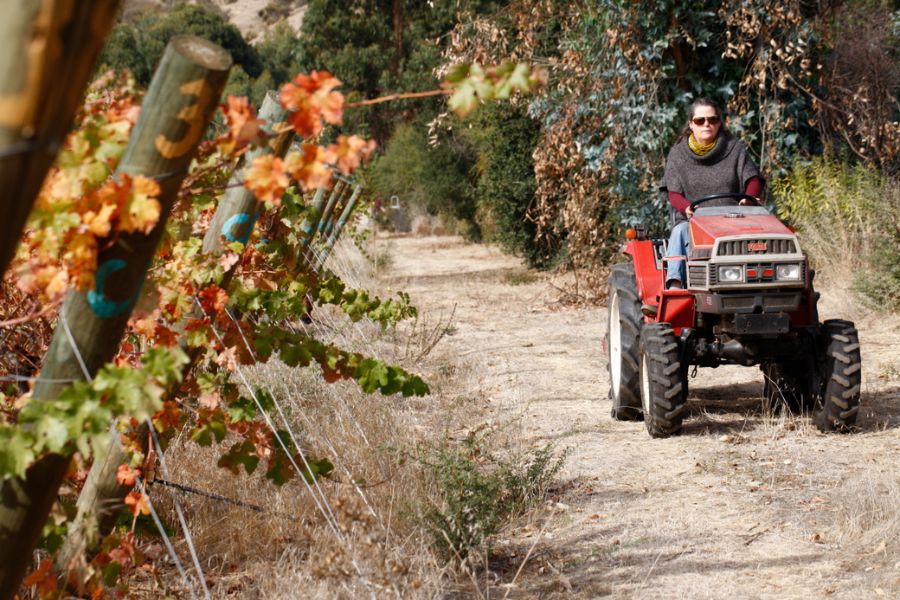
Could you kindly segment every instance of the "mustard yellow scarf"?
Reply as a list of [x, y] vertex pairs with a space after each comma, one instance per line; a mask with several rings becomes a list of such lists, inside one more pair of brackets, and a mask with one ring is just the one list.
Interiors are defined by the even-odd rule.
[[711, 142], [706, 144], [700, 143], [692, 133], [689, 137], [688, 142], [689, 148], [696, 154], [700, 156], [704, 156], [715, 147], [717, 139]]

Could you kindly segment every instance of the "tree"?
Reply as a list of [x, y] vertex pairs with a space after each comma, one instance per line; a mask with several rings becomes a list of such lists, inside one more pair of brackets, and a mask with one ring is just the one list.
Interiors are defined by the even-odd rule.
[[129, 69], [140, 85], [146, 87], [168, 41], [176, 35], [195, 35], [213, 42], [229, 51], [235, 62], [252, 79], [262, 74], [263, 66], [258, 53], [242, 36], [238, 28], [227, 22], [222, 16], [199, 5], [180, 3], [167, 12], [147, 11], [130, 22], [123, 22], [112, 30], [101, 57], [101, 63], [114, 70]]
[[[402, 91], [416, 91], [436, 88], [439, 80], [433, 72], [441, 63], [441, 53], [446, 43], [445, 35], [456, 25], [458, 14], [480, 14], [493, 11], [504, 3], [493, 0], [435, 0], [431, 2], [411, 0], [310, 0], [300, 31], [298, 57], [302, 70], [327, 69], [345, 82], [345, 89], [355, 90], [348, 100], [372, 98]], [[356, 110], [347, 116], [347, 125], [351, 130], [368, 132], [382, 145], [389, 138], [395, 123], [415, 121], [422, 124], [430, 120], [440, 112], [442, 105], [438, 99], [425, 99], [398, 105], [380, 105]]]

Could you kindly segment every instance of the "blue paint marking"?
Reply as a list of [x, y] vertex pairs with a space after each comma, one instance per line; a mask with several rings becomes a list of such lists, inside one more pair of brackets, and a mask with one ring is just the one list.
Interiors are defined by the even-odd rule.
[[[250, 237], [256, 217], [245, 213], [239, 213], [229, 218], [222, 226], [222, 235], [230, 242], [246, 243]], [[245, 229], [244, 233], [238, 237], [234, 235], [234, 229], [244, 224], [248, 224]]]
[[95, 276], [95, 289], [88, 292], [87, 299], [89, 305], [96, 315], [102, 318], [109, 318], [118, 316], [131, 309], [137, 300], [140, 292], [140, 284], [132, 297], [120, 302], [113, 301], [105, 296], [105, 286], [107, 277], [117, 271], [124, 269], [127, 264], [124, 260], [116, 258], [109, 261], [99, 267]]

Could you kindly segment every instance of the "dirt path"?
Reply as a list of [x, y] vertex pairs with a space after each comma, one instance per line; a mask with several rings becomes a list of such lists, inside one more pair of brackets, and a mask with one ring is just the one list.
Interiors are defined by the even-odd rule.
[[[528, 274], [520, 262], [489, 247], [469, 245], [456, 238], [401, 238], [390, 241], [393, 260], [391, 283], [409, 292], [420, 308], [431, 314], [448, 314], [455, 305], [454, 331], [437, 349], [461, 367], [458, 394], [472, 402], [473, 420], [515, 424], [525, 446], [551, 442], [570, 451], [552, 509], [498, 542], [498, 582], [490, 597], [593, 598], [900, 598], [900, 383], [900, 320], [858, 318], [864, 359], [863, 408], [858, 421], [862, 431], [853, 435], [820, 435], [806, 418], [760, 416], [761, 375], [758, 370], [733, 367], [702, 370], [691, 383], [690, 412], [682, 437], [652, 441], [641, 423], [616, 422], [609, 417], [608, 379], [601, 341], [605, 333], [605, 308], [565, 308], [554, 303], [558, 293], [545, 278]], [[822, 297], [835, 299], [822, 307], [822, 318], [845, 316], [838, 305], [847, 295], [826, 289]], [[513, 586], [508, 584], [531, 545], [531, 557]]]

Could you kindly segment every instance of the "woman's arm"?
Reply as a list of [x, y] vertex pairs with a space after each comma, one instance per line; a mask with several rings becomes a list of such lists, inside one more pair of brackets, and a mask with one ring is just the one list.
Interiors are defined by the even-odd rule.
[[678, 212], [685, 213], [685, 210], [690, 207], [690, 201], [682, 194], [677, 192], [669, 191], [668, 194], [668, 199], [670, 203]]
[[744, 193], [759, 199], [762, 193], [763, 189], [763, 182], [761, 178], [762, 177], [754, 176], [747, 180]]

